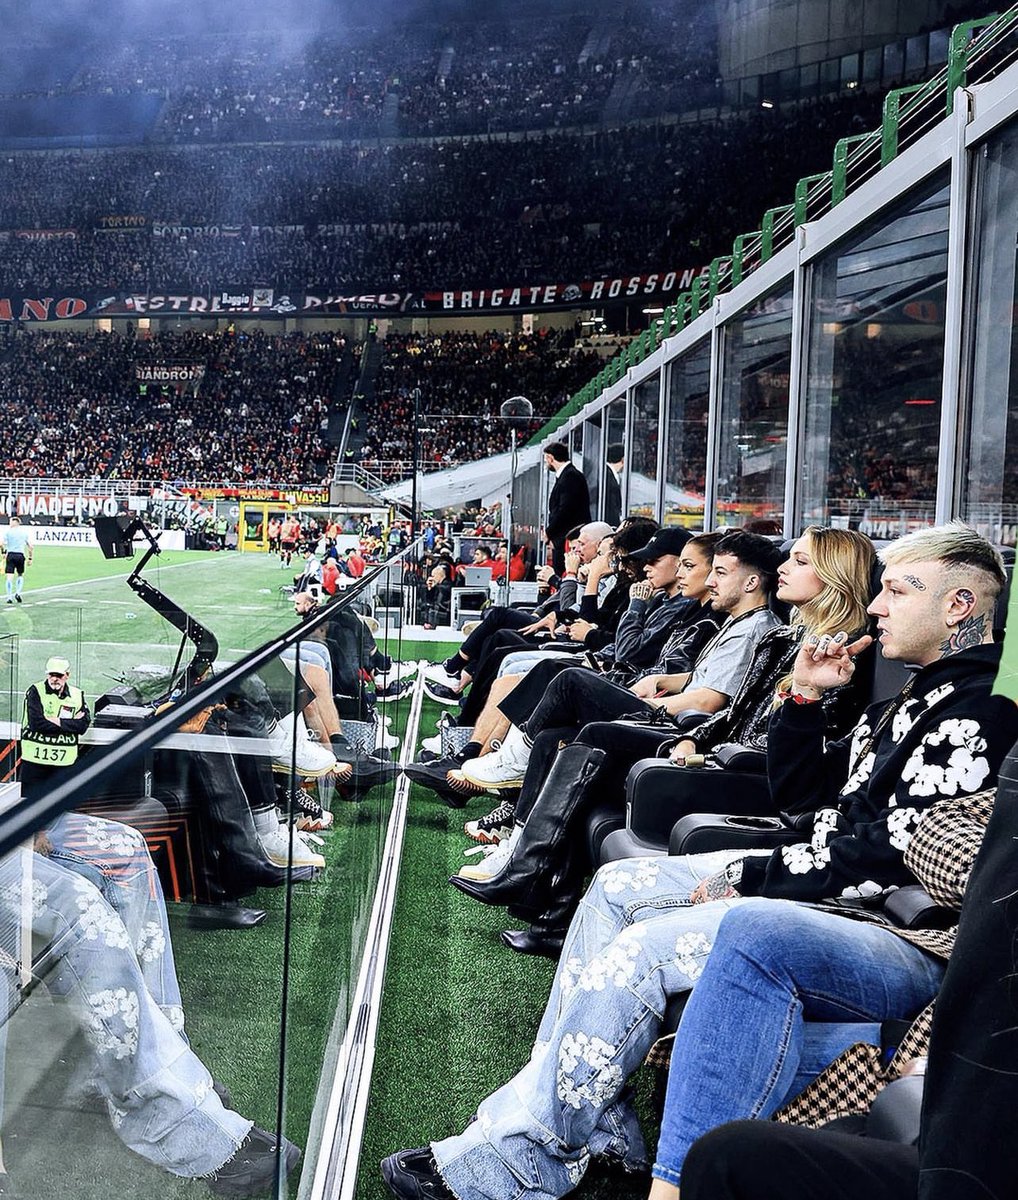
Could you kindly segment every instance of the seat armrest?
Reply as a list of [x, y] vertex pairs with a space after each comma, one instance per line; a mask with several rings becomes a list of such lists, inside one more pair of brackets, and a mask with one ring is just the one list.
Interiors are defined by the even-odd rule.
[[724, 849], [770, 849], [780, 845], [801, 842], [805, 839], [802, 832], [788, 827], [778, 817], [721, 815], [701, 812], [685, 816], [674, 825], [669, 840], [669, 853], [673, 855], [703, 852]]
[[672, 721], [679, 732], [690, 732], [703, 723], [710, 714], [698, 709], [681, 710], [672, 715]]
[[668, 846], [671, 832], [676, 822], [692, 812], [703, 812], [713, 805], [724, 812], [767, 813], [771, 807], [766, 775], [734, 770], [725, 771], [715, 766], [698, 768], [677, 766], [669, 761], [655, 758], [639, 760], [629, 772], [626, 783], [626, 826], [640, 841], [664, 848]]
[[919, 883], [899, 888], [888, 896], [884, 902], [884, 910], [887, 916], [903, 929], [944, 929], [955, 925], [958, 920], [958, 913], [951, 909], [938, 905]]
[[719, 767], [725, 769], [767, 775], [767, 757], [765, 751], [735, 743], [724, 743], [717, 746], [712, 753], [712, 757]]

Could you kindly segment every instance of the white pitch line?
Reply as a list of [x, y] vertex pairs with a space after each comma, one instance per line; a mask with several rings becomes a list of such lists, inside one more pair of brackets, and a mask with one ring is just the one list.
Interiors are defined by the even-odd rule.
[[[57, 591], [61, 591], [71, 588], [109, 581], [122, 580], [127, 578], [130, 572], [112, 575], [54, 585], [30, 589], [30, 594], [35, 595]], [[192, 562], [162, 565], [158, 565], [157, 571], [162, 572], [171, 570], [203, 565], [204, 560], [196, 560]]]

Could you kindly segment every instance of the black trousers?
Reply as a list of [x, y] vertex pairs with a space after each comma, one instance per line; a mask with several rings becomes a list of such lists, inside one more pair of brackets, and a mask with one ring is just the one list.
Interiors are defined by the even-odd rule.
[[532, 624], [535, 619], [531, 613], [526, 611], [502, 606], [498, 606], [487, 610], [481, 620], [481, 624], [465, 638], [460, 647], [459, 654], [473, 665], [484, 655], [491, 638], [503, 630], [518, 630]]
[[700, 1138], [692, 1147], [683, 1166], [681, 1200], [789, 1200], [794, 1197], [804, 1200], [916, 1200], [919, 1180], [917, 1148], [845, 1134], [813, 1130], [766, 1121], [743, 1121], [725, 1125]]
[[[653, 709], [627, 689], [610, 682], [591, 670], [579, 667], [563, 670], [552, 662], [538, 664], [499, 705], [500, 710], [516, 725], [523, 726], [532, 740], [545, 729], [574, 727], [577, 731], [591, 721], [611, 721], [630, 714], [648, 715]], [[678, 736], [673, 728], [670, 736]]]

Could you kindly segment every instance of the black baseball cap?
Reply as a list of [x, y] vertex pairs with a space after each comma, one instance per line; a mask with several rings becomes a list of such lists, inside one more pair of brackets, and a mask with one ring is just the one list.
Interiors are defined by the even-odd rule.
[[645, 562], [653, 561], [665, 555], [671, 554], [676, 555], [680, 554], [692, 536], [690, 532], [680, 527], [671, 526], [659, 530], [644, 547], [629, 554], [630, 559]]

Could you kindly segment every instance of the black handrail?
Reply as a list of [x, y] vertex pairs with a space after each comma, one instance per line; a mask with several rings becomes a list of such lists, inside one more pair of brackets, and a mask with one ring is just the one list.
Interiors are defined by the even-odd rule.
[[288, 649], [307, 639], [308, 633], [330, 619], [337, 610], [346, 608], [376, 580], [421, 548], [424, 539], [419, 539], [379, 566], [324, 607], [319, 614], [302, 621], [287, 633], [265, 644], [187, 694], [177, 703], [139, 729], [89, 757], [82, 767], [73, 771], [68, 779], [56, 782], [49, 791], [30, 800], [22, 798], [3, 814], [0, 824], [0, 858], [51, 824], [56, 817], [72, 808], [82, 792], [89, 792], [111, 768], [123, 769], [168, 736], [178, 731], [180, 726], [207, 706], [214, 697], [229, 689]]

